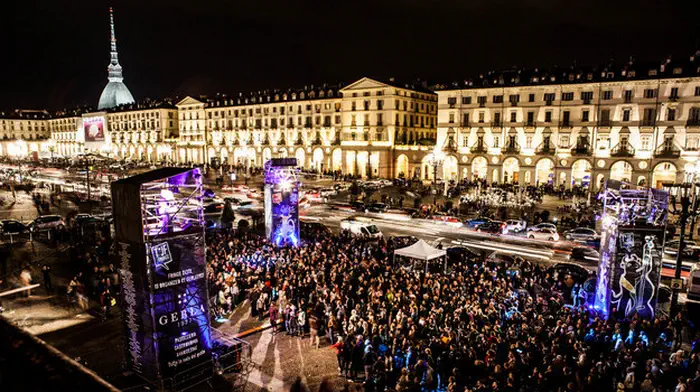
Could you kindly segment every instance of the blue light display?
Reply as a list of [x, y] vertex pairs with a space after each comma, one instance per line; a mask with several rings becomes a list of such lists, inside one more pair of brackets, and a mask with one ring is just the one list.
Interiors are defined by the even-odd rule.
[[286, 159], [273, 159], [265, 163], [265, 211], [266, 233], [270, 241], [276, 246], [290, 246], [295, 247], [299, 245], [299, 213], [298, 208], [299, 194], [298, 170], [295, 157]]

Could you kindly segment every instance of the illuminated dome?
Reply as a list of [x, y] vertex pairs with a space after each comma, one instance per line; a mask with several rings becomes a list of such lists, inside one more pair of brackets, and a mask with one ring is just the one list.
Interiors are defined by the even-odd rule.
[[98, 103], [98, 109], [102, 110], [116, 107], [120, 105], [135, 103], [135, 101], [129, 90], [123, 82], [122, 68], [118, 61], [118, 57], [114, 25], [113, 10], [114, 9], [110, 8], [110, 26], [111, 38], [110, 42], [111, 46], [110, 63], [108, 67], [108, 83], [103, 90]]
[[109, 81], [103, 90], [99, 100], [98, 109], [101, 110], [115, 107], [126, 104], [134, 103], [135, 101], [127, 86], [121, 81]]

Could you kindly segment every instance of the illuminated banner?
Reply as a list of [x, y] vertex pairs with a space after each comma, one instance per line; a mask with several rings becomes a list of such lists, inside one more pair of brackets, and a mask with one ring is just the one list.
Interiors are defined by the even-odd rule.
[[661, 274], [664, 238], [667, 212], [668, 196], [666, 192], [652, 188], [638, 187], [608, 179], [599, 197], [603, 202], [603, 215], [600, 220], [602, 227], [600, 254], [595, 301], [593, 306], [604, 318], [614, 313], [620, 318], [631, 318], [636, 314], [645, 318], [654, 318]]
[[629, 318], [636, 314], [646, 318], [654, 318], [657, 299], [657, 290], [660, 282], [662, 262], [662, 248], [664, 237], [664, 228], [651, 228], [619, 227], [618, 234], [616, 261], [614, 265], [615, 269], [611, 277], [611, 308], [617, 310], [618, 315]]
[[299, 242], [299, 213], [298, 209], [299, 197], [299, 184], [297, 177], [296, 158], [282, 158], [280, 159], [272, 159], [265, 163], [265, 211], [266, 233], [271, 242], [277, 246], [297, 246]]
[[89, 117], [83, 118], [83, 124], [84, 138], [85, 142], [101, 142], [105, 141], [105, 119], [101, 116], [96, 117]]
[[209, 313], [207, 297], [206, 266], [203, 235], [199, 234], [180, 236], [162, 241], [148, 244], [153, 288], [152, 292], [155, 326], [155, 337], [158, 357], [162, 373], [167, 377], [177, 373], [184, 368], [189, 368], [211, 360], [211, 340], [209, 328]]

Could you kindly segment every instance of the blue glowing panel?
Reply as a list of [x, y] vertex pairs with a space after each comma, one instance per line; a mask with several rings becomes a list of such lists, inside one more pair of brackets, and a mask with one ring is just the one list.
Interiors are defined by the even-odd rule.
[[202, 235], [188, 235], [169, 239], [161, 242], [150, 244], [150, 253], [152, 257], [150, 265], [153, 285], [152, 297], [153, 301], [156, 351], [162, 375], [167, 377], [211, 360], [211, 346], [204, 246], [204, 239]]
[[273, 160], [266, 163], [265, 172], [265, 211], [266, 235], [275, 246], [291, 246], [295, 247], [299, 245], [299, 184], [297, 178], [298, 170], [295, 166], [297, 161], [293, 159]]

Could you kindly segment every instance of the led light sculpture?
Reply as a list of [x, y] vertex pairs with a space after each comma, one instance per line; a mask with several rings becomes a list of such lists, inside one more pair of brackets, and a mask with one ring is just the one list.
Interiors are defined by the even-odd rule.
[[299, 171], [296, 158], [281, 158], [268, 160], [265, 164], [265, 214], [266, 236], [275, 246], [291, 246], [295, 247], [299, 245], [299, 184], [298, 179]]

